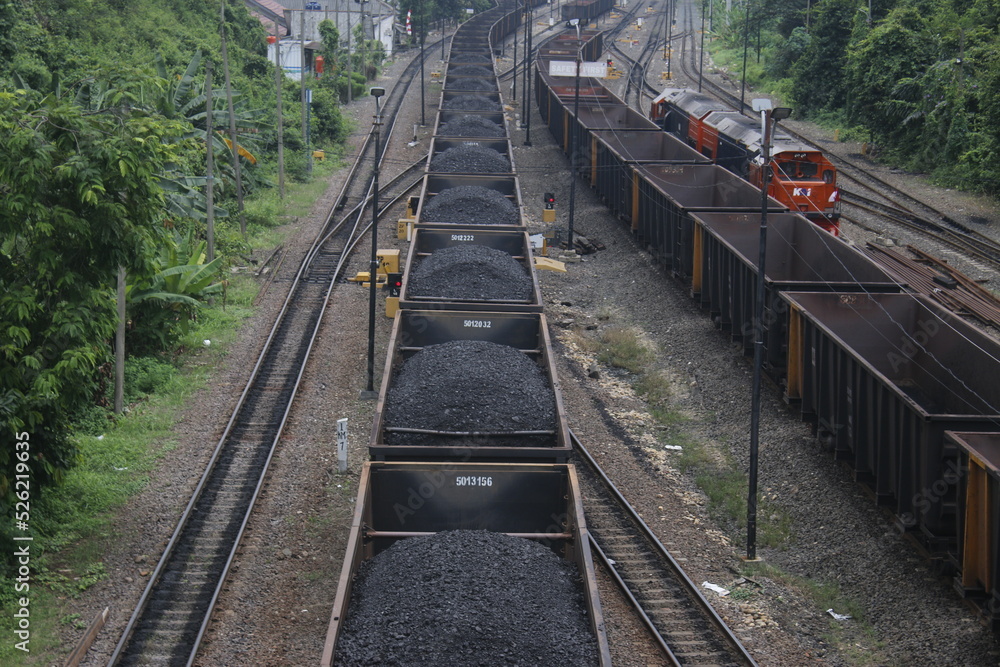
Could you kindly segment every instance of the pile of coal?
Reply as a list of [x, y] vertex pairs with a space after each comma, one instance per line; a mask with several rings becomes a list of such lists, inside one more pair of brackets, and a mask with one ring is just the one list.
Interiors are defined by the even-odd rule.
[[[546, 374], [528, 355], [513, 347], [486, 341], [460, 340], [426, 347], [401, 364], [388, 391], [385, 408], [385, 443], [391, 445], [439, 446], [448, 447], [536, 447], [555, 446], [555, 434], [523, 435], [503, 435], [517, 431], [554, 431], [556, 424], [555, 396]], [[414, 429], [436, 433], [417, 433], [392, 429]]]
[[520, 221], [517, 208], [503, 193], [481, 186], [458, 186], [443, 190], [428, 200], [421, 213], [421, 222], [440, 222], [458, 224], [493, 225], [518, 225]]
[[448, 89], [458, 91], [460, 90], [467, 91], [488, 92], [497, 91], [497, 86], [494, 78], [484, 78], [461, 77], [449, 80], [447, 85]]
[[497, 150], [479, 145], [473, 144], [463, 144], [446, 149], [432, 158], [429, 169], [433, 172], [444, 173], [511, 173], [511, 162]]
[[474, 111], [502, 111], [501, 103], [482, 95], [458, 95], [445, 102], [443, 108], [449, 110]]
[[505, 137], [505, 132], [502, 126], [489, 119], [482, 116], [466, 114], [449, 120], [440, 127], [439, 131], [442, 136], [477, 137]]
[[353, 598], [337, 647], [337, 665], [531, 665], [590, 666], [598, 664], [597, 642], [588, 624], [587, 610], [576, 568], [543, 545], [529, 540], [486, 531], [457, 530], [401, 540], [363, 565], [353, 588]]
[[483, 77], [495, 77], [496, 76], [494, 72], [491, 68], [471, 65], [461, 65], [457, 66], [451, 67], [448, 70], [448, 75]]
[[489, 55], [484, 54], [462, 53], [452, 54], [450, 62], [455, 64], [460, 63], [477, 63], [492, 64], [493, 60]]
[[528, 271], [508, 253], [479, 245], [472, 244], [448, 247], [438, 250], [422, 260], [409, 276], [408, 297], [436, 297], [454, 300], [477, 300], [528, 301], [532, 294], [532, 282]]

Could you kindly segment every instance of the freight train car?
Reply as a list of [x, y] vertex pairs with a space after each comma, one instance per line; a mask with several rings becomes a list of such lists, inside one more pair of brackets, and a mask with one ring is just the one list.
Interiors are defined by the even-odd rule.
[[[602, 194], [619, 217], [628, 220], [639, 243], [705, 307], [717, 325], [749, 351], [759, 325], [765, 342], [765, 370], [785, 386], [785, 399], [811, 424], [818, 439], [849, 467], [856, 480], [891, 512], [899, 529], [913, 536], [938, 563], [956, 568], [955, 588], [980, 607], [985, 622], [1000, 630], [1000, 482], [1000, 342], [906, 288], [855, 249], [812, 223], [836, 233], [836, 173], [817, 152], [793, 150], [786, 155], [779, 135], [776, 170], [790, 187], [810, 187], [811, 202], [780, 196], [766, 199], [769, 224], [766, 251], [764, 321], [756, 322], [762, 192], [747, 182], [716, 176], [721, 167], [622, 160], [610, 142], [593, 152], [609, 150], [617, 159], [592, 163], [588, 180], [600, 189], [599, 169], [629, 170], [634, 185], [630, 215], [622, 215], [619, 197]], [[700, 152], [737, 172], [760, 148], [754, 122], [736, 119], [713, 100], [679, 91], [658, 98], [653, 114]], [[573, 127], [572, 101], [563, 82], [548, 76], [544, 56], [536, 63], [537, 99], [555, 140], [571, 155], [567, 127]], [[622, 103], [593, 79], [586, 90], [610, 109]], [[618, 143], [642, 141], [643, 131], [630, 127]], [[595, 130], [590, 141], [597, 147], [605, 133]]]
[[[687, 89], [668, 88], [652, 101], [649, 117], [665, 130], [683, 139], [700, 152], [759, 188], [763, 181], [762, 158], [762, 136], [760, 122], [731, 110], [709, 96]], [[833, 234], [839, 234], [840, 201], [836, 181], [836, 169], [822, 153], [794, 139], [777, 126], [772, 138], [771, 155], [772, 179], [768, 186], [768, 194], [791, 210], [798, 212]]]
[[[401, 662], [418, 664], [531, 662], [611, 666], [575, 469], [565, 462], [570, 452], [567, 424], [521, 204], [520, 190], [495, 77], [480, 76], [498, 42], [523, 22], [523, 6], [508, 2], [461, 25], [454, 40], [419, 201], [369, 447], [370, 462], [363, 467], [352, 529], [324, 648], [322, 665]], [[448, 616], [456, 596], [463, 600], [460, 615]]]
[[611, 663], [577, 479], [572, 465], [544, 464], [365, 462], [347, 548], [321, 664], [357, 664], [574, 664], [610, 667]]

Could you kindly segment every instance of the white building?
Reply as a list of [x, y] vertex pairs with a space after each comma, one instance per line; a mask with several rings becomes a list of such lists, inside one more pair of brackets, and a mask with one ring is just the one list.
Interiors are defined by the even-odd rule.
[[[301, 50], [304, 36], [307, 69], [311, 69], [312, 55], [308, 52], [318, 50], [321, 46], [321, 36], [318, 28], [320, 21], [329, 20], [336, 25], [340, 34], [342, 46], [356, 52], [355, 28], [361, 24], [367, 38], [380, 41], [387, 56], [392, 56], [394, 43], [395, 8], [382, 0], [367, 0], [360, 2], [353, 0], [282, 0], [280, 6], [272, 0], [257, 1], [247, 0], [248, 7], [260, 16], [264, 13], [258, 10], [269, 9], [268, 14], [272, 16], [280, 9], [286, 29], [279, 29], [282, 35], [280, 46], [281, 63], [288, 77], [299, 80], [302, 72], [302, 55]], [[268, 59], [273, 63], [275, 44], [268, 44]], [[261, 19], [273, 35], [273, 23], [269, 26], [266, 18]]]

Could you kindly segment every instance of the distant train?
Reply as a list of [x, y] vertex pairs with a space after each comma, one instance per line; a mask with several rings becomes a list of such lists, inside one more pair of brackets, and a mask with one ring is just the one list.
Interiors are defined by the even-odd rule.
[[[762, 137], [760, 123], [729, 109], [712, 97], [687, 89], [668, 88], [651, 102], [650, 118], [665, 130], [677, 136], [704, 155], [758, 187], [762, 187], [761, 150]], [[773, 137], [771, 152], [774, 177], [768, 187], [768, 194], [791, 210], [797, 212], [835, 235], [839, 235], [840, 200], [836, 180], [836, 169], [822, 153], [794, 139], [777, 128]]]

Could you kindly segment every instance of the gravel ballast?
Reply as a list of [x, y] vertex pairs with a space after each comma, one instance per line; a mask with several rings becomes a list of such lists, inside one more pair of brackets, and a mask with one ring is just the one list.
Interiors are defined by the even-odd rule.
[[446, 149], [433, 158], [430, 165], [432, 172], [449, 173], [511, 173], [511, 162], [499, 152], [492, 148], [471, 144], [464, 144]]
[[414, 297], [440, 297], [458, 300], [492, 300], [523, 301], [531, 298], [532, 282], [525, 268], [506, 252], [479, 245], [463, 245], [440, 249], [424, 259], [411, 273], [408, 294]]
[[502, 111], [502, 106], [497, 102], [483, 95], [459, 95], [443, 103], [443, 108], [449, 110], [472, 111]]
[[402, 540], [364, 564], [353, 588], [353, 600], [337, 649], [337, 665], [403, 664], [420, 665], [462, 664], [467, 665], [598, 665], [596, 641], [590, 630], [576, 568], [544, 546], [526, 539], [483, 531], [452, 531]]
[[554, 391], [543, 370], [527, 355], [512, 347], [491, 342], [463, 340], [428, 346], [401, 364], [389, 389], [385, 407], [386, 445], [399, 445], [481, 447], [486, 446], [551, 446], [555, 441], [554, 435], [520, 436], [455, 436], [387, 431], [389, 427], [454, 432], [499, 433], [518, 431], [553, 431], [557, 422]]
[[505, 137], [506, 133], [502, 127], [488, 118], [470, 114], [455, 118], [443, 124], [440, 129], [440, 135], [445, 136], [474, 137]]
[[429, 200], [422, 211], [421, 222], [441, 222], [457, 224], [495, 225], [519, 225], [519, 216], [516, 206], [500, 192], [481, 186], [459, 186], [443, 190]]

